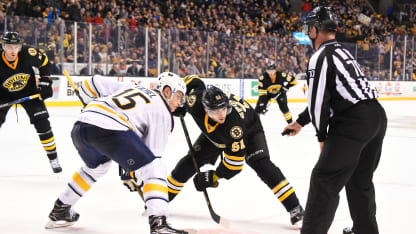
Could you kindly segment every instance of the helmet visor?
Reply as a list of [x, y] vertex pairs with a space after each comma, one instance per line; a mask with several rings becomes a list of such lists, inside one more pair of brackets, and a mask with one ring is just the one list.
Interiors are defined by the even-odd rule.
[[229, 114], [231, 113], [232, 109], [230, 105], [229, 105], [216, 109], [207, 109], [207, 113], [209, 117], [213, 118], [213, 119], [228, 115]]
[[186, 99], [186, 95], [181, 91], [178, 91], [173, 95], [177, 96], [180, 100], [180, 106], [182, 107], [185, 103]]
[[4, 51], [20, 51], [22, 47], [23, 46], [19, 43], [20, 44], [13, 44], [3, 43], [3, 45], [2, 46]]

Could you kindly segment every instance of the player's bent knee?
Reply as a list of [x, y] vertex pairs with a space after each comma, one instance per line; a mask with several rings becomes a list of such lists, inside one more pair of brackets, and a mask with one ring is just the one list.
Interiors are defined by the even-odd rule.
[[167, 180], [166, 179], [168, 175], [166, 167], [160, 158], [155, 158], [153, 161], [142, 167], [136, 170], [135, 173], [136, 176], [139, 181], [144, 181], [148, 179], [152, 179], [156, 178], [161, 179]]
[[[179, 182], [184, 183], [188, 181], [188, 179], [192, 177], [196, 172], [196, 170], [192, 160], [191, 156], [188, 154], [179, 161], [171, 173], [172, 177]], [[198, 165], [203, 165], [199, 163], [198, 161]]]
[[33, 124], [35, 128], [38, 133], [44, 133], [50, 130], [51, 129], [49, 120], [46, 118], [39, 118], [34, 120]]
[[106, 162], [101, 164], [97, 167], [96, 168], [82, 167], [83, 170], [88, 174], [97, 179], [101, 177], [107, 173], [110, 169], [112, 164], [112, 161], [110, 160]]

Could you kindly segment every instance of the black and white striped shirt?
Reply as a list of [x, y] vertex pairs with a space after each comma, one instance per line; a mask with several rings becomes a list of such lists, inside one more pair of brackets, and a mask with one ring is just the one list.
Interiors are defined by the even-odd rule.
[[372, 88], [357, 62], [347, 49], [344, 48], [341, 44], [334, 40], [330, 40], [323, 43], [320, 47], [311, 57], [308, 64], [307, 76], [308, 90], [308, 107], [299, 117], [299, 123], [303, 125], [311, 121], [317, 130], [318, 141], [324, 141], [326, 137], [329, 120], [334, 114], [340, 113], [358, 102], [362, 100], [373, 99], [378, 97], [376, 89]]

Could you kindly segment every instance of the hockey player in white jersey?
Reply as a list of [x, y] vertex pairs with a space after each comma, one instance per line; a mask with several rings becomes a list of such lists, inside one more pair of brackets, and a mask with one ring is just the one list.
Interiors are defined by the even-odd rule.
[[149, 217], [150, 233], [188, 233], [181, 230], [174, 229], [167, 224], [168, 206], [167, 169], [160, 159], [174, 125], [172, 113], [178, 107], [184, 103], [184, 96], [186, 92], [186, 86], [182, 79], [172, 72], [164, 72], [158, 77], [155, 89], [151, 90], [139, 85], [127, 85], [106, 77], [97, 76], [84, 80], [79, 90], [83, 102], [87, 104], [80, 115], [72, 130], [71, 135], [74, 144], [85, 165], [75, 172], [64, 191], [57, 199], [49, 216], [50, 221], [46, 225], [47, 229], [73, 225], [79, 219], [79, 215], [72, 208], [76, 203], [91, 187], [98, 179], [108, 172], [113, 160], [129, 172], [133, 172], [138, 180], [143, 183], [143, 196]]

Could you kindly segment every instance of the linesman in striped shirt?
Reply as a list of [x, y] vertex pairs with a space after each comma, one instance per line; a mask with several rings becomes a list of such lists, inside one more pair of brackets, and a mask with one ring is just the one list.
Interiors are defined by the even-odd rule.
[[360, 233], [373, 234], [379, 233], [376, 218], [375, 190], [372, 179], [380, 158], [383, 140], [386, 132], [387, 120], [384, 109], [377, 100], [378, 95], [376, 90], [370, 86], [359, 65], [347, 49], [335, 40], [335, 34], [337, 27], [335, 14], [327, 7], [317, 7], [309, 15], [304, 26], [304, 34], [309, 36], [315, 52], [310, 58], [307, 69], [308, 97], [308, 107], [301, 113], [296, 121], [286, 127], [284, 131], [290, 130], [289, 136], [297, 135], [302, 127], [310, 122], [314, 125], [321, 150], [319, 159], [312, 171], [308, 196], [301, 234], [326, 234], [333, 220], [339, 201], [339, 192], [345, 186], [353, 227], [344, 229], [344, 234]]

